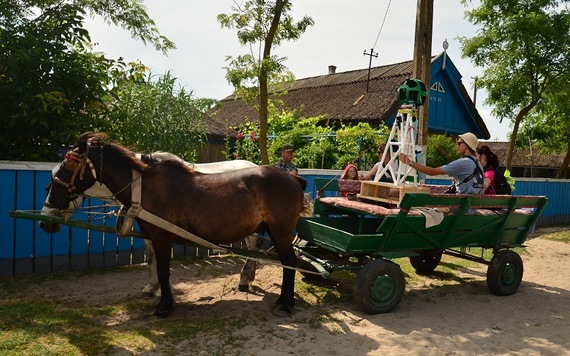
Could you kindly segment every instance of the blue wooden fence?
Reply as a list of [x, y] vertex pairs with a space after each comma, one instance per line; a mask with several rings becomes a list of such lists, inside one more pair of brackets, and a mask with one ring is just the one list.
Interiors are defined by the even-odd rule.
[[[45, 200], [47, 186], [51, 178], [51, 173], [54, 163], [9, 162], [0, 162], [0, 275], [14, 275], [49, 272], [60, 272], [93, 268], [136, 264], [145, 262], [144, 243], [141, 238], [118, 238], [115, 234], [64, 226], [59, 233], [49, 234], [40, 229], [37, 221], [11, 218], [8, 212], [16, 210], [40, 210]], [[517, 179], [514, 195], [546, 195], [549, 201], [538, 222], [538, 226], [568, 223], [570, 219], [570, 180], [538, 179]], [[315, 192], [314, 178], [338, 178], [338, 171], [300, 169], [301, 175], [308, 180], [307, 191], [315, 198]], [[187, 255], [203, 255], [209, 253], [207, 249], [176, 245], [172, 249], [172, 256]], [[449, 179], [428, 179], [425, 183], [449, 185]], [[98, 199], [90, 199], [83, 205], [92, 206], [104, 205]], [[116, 218], [106, 218], [101, 224], [114, 226]]]

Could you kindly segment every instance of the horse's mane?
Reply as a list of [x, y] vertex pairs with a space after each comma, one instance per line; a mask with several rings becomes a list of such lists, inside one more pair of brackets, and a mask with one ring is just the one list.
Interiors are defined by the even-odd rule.
[[88, 144], [93, 145], [91, 146], [97, 145], [101, 147], [101, 149], [114, 151], [112, 158], [114, 162], [127, 166], [140, 172], [147, 170], [150, 166], [150, 165], [137, 158], [133, 152], [127, 148], [118, 144], [114, 143], [108, 141], [108, 137], [105, 133], [99, 132], [86, 132], [80, 136], [76, 144], [81, 153], [85, 153], [88, 148]]
[[134, 153], [130, 149], [115, 143], [110, 142], [107, 134], [100, 132], [86, 132], [80, 136], [76, 144], [81, 152], [85, 152], [89, 143], [99, 145], [106, 150], [112, 150], [115, 154], [113, 158], [115, 161], [127, 166], [140, 172], [147, 171], [154, 169], [158, 169], [162, 166], [169, 166], [190, 173], [195, 173], [195, 170], [188, 166], [186, 162], [179, 157], [171, 153], [159, 151], [151, 154], [142, 155], [140, 159], [136, 157]]

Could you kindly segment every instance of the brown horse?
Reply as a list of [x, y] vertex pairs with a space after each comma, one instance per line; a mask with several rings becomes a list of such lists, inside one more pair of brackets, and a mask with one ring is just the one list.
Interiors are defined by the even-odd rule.
[[[217, 174], [200, 174], [177, 160], [165, 160], [149, 165], [136, 158], [131, 151], [121, 146], [107, 141], [104, 134], [87, 132], [81, 135], [75, 148], [67, 153], [49, 191], [46, 203], [51, 212], [67, 208], [72, 199], [98, 182], [103, 183], [126, 208], [134, 207], [133, 213], [143, 234], [152, 242], [156, 255], [158, 277], [162, 293], [160, 300], [155, 307], [154, 314], [160, 317], [168, 316], [172, 310], [173, 300], [169, 282], [170, 251], [172, 243], [188, 242], [169, 227], [142, 219], [136, 212], [141, 211], [162, 221], [166, 221], [196, 237], [208, 247], [236, 242], [255, 232], [269, 234], [284, 268], [281, 293], [276, 303], [280, 311], [290, 314], [294, 305], [294, 278], [297, 259], [294, 252], [292, 242], [295, 225], [303, 208], [304, 182], [268, 165]], [[56, 231], [60, 227], [48, 222], [41, 227], [48, 232]], [[135, 201], [133, 193], [139, 183], [141, 187], [140, 202]]]

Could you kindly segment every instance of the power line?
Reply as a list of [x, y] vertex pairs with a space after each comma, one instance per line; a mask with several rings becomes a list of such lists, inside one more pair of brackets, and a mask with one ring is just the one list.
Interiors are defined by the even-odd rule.
[[387, 17], [388, 12], [391, 2], [391, 0], [389, 0], [388, 4], [383, 20], [380, 28], [376, 39], [372, 48], [375, 48], [377, 44], [383, 28], [385, 22]]

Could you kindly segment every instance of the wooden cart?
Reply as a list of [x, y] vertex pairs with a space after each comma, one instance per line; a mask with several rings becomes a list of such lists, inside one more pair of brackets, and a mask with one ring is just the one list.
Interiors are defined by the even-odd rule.
[[[519, 287], [523, 276], [523, 263], [519, 255], [512, 248], [522, 246], [546, 204], [548, 199], [543, 196], [470, 196], [439, 194], [406, 193], [403, 197], [398, 208], [388, 208], [361, 201], [353, 201], [340, 197], [319, 197], [315, 202], [315, 217], [301, 218], [297, 225], [298, 240], [296, 247], [303, 266], [313, 268], [327, 279], [334, 270], [347, 269], [358, 271], [354, 287], [354, 297], [358, 305], [365, 311], [372, 314], [389, 312], [396, 308], [402, 299], [405, 287], [404, 275], [399, 266], [389, 259], [407, 257], [416, 271], [424, 273], [433, 271], [437, 267], [443, 253], [487, 264], [487, 284], [492, 293], [499, 295], [509, 295], [515, 293]], [[493, 257], [488, 261], [482, 256], [471, 255], [468, 250], [473, 247], [492, 249]]]

